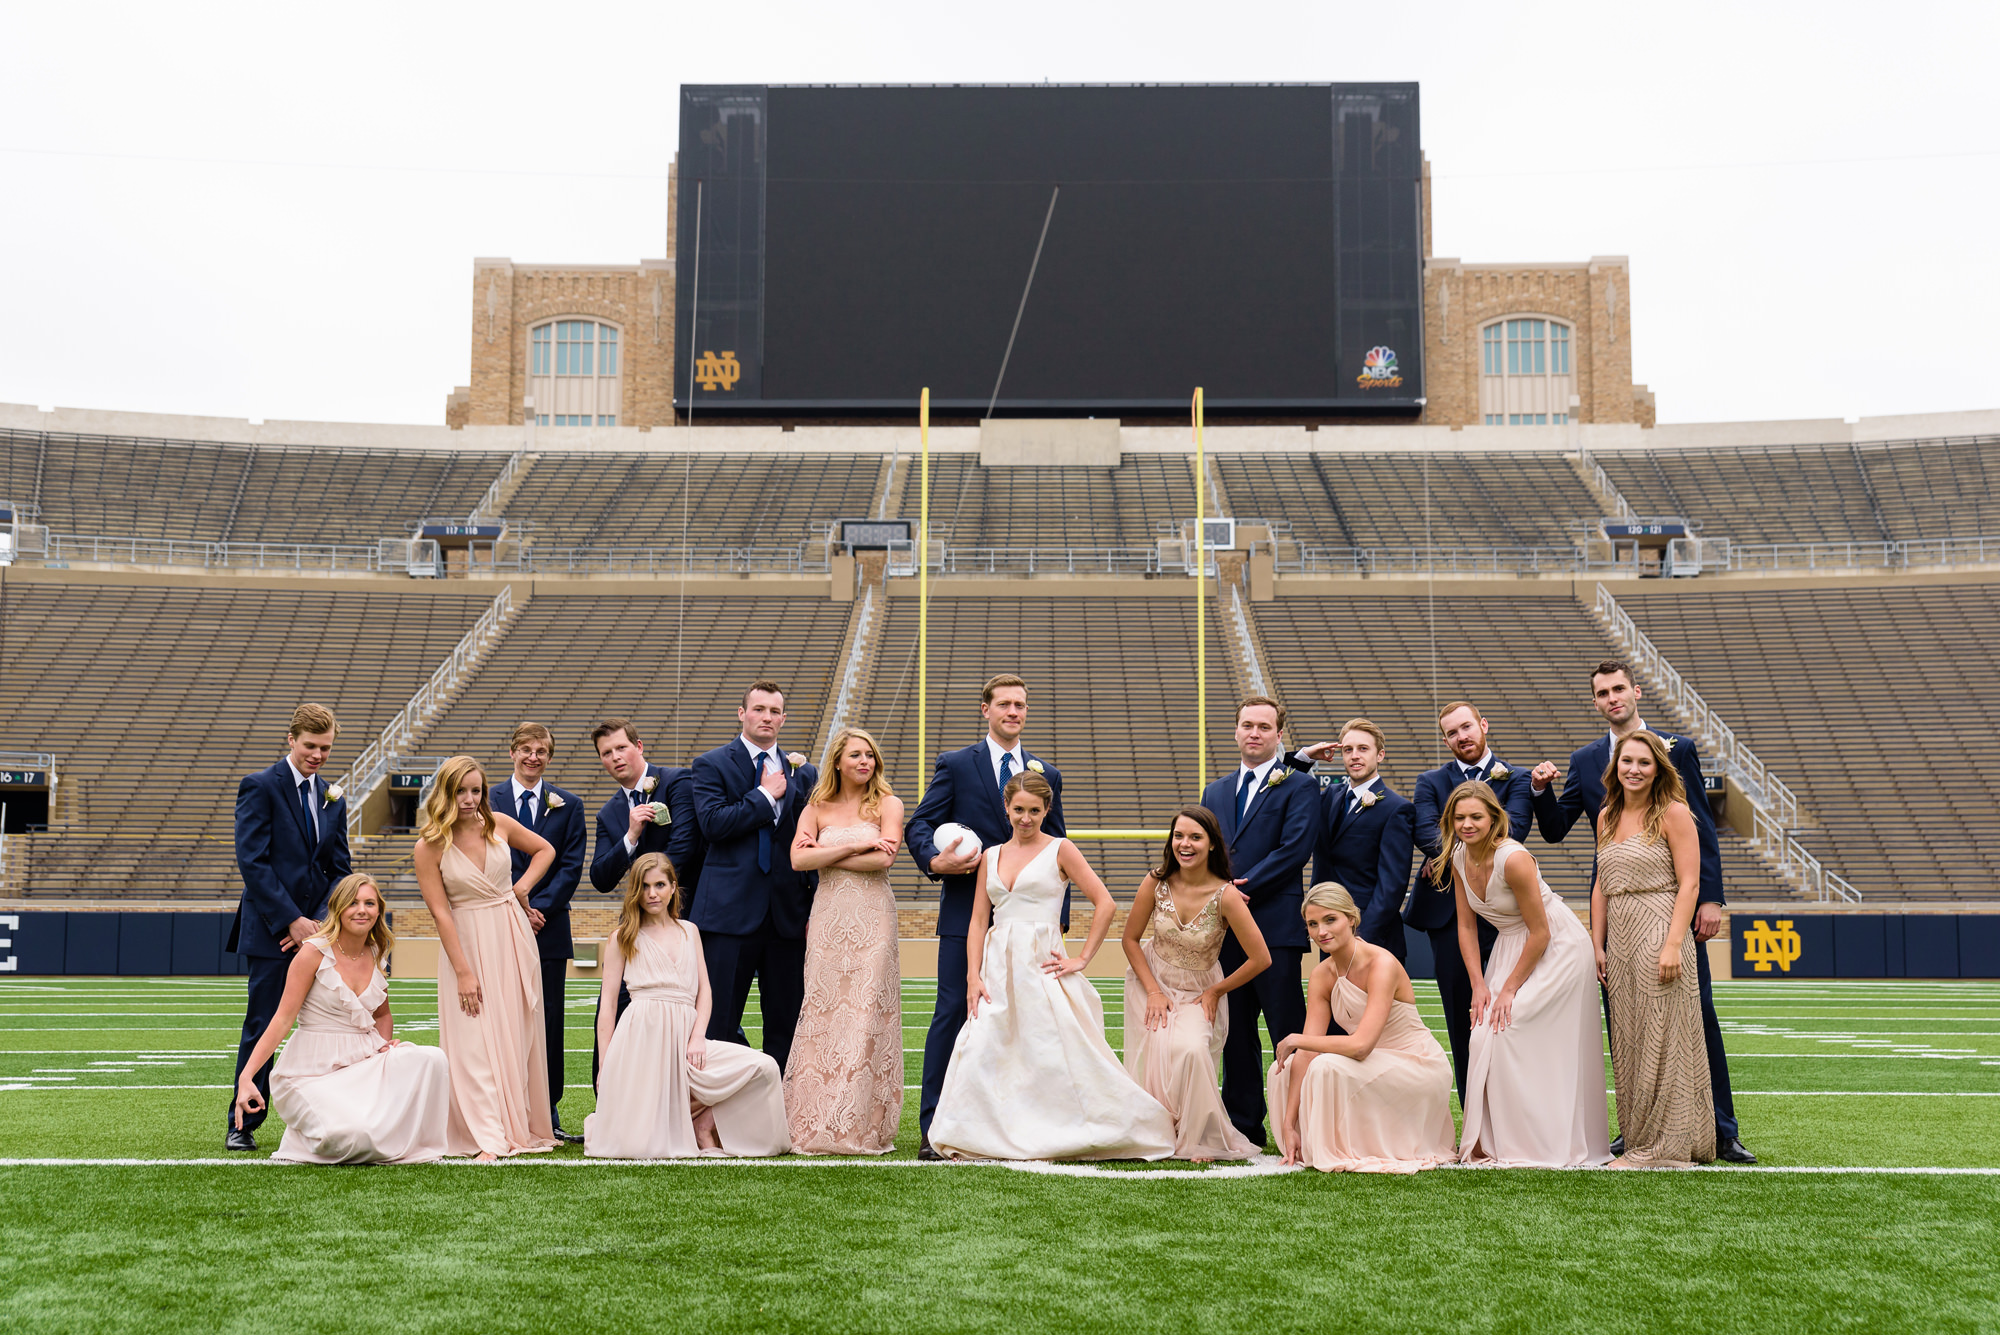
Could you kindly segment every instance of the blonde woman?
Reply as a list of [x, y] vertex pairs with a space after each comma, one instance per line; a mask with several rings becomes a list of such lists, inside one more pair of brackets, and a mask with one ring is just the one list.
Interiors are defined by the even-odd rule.
[[1359, 938], [1362, 911], [1340, 883], [1321, 882], [1306, 892], [1302, 912], [1306, 930], [1323, 957], [1311, 975], [1304, 1029], [1280, 1041], [1268, 1076], [1269, 1096], [1284, 1161], [1326, 1171], [1413, 1173], [1453, 1159], [1456, 1131], [1450, 1109], [1454, 1069], [1417, 1009], [1410, 979], [1394, 953]]
[[236, 1123], [265, 1109], [254, 1076], [289, 1032], [292, 1036], [271, 1072], [271, 1102], [286, 1128], [274, 1160], [313, 1164], [428, 1163], [445, 1155], [450, 1089], [445, 1055], [436, 1048], [396, 1041], [382, 966], [393, 946], [380, 890], [366, 874], [349, 874], [332, 887], [325, 918], [291, 960], [281, 1003], [238, 1082], [235, 1106]]
[[[1439, 822], [1444, 864], [1453, 880], [1459, 947], [1471, 983], [1469, 1055], [1460, 1160], [1504, 1166], [1558, 1167], [1600, 1165], [1610, 1161], [1603, 1055], [1591, 939], [1571, 910], [1550, 890], [1524, 846], [1509, 837], [1509, 818], [1493, 788], [1483, 781], [1471, 779], [1449, 795]], [[1482, 973], [1475, 920], [1484, 918], [1498, 933]]]
[[[700, 931], [682, 917], [682, 898], [675, 868], [664, 852], [639, 854], [629, 870], [616, 931], [606, 944], [597, 1027], [603, 1062], [597, 1078], [598, 1107], [585, 1121], [585, 1155], [602, 1158], [657, 1159], [698, 1155], [773, 1156], [789, 1147], [780, 1073], [774, 1058], [743, 1045], [704, 1037], [713, 1004]], [[622, 984], [631, 1001], [621, 1016], [615, 1006]]]
[[1716, 1158], [1716, 1133], [1691, 926], [1699, 890], [1700, 856], [1697, 827], [1666, 743], [1652, 732], [1639, 731], [1619, 740], [1604, 778], [1607, 797], [1599, 815], [1597, 877], [1591, 900], [1591, 928], [1599, 977], [1606, 987], [1619, 1125], [1627, 1147], [1615, 1167], [1687, 1166]]
[[806, 939], [803, 1003], [785, 1073], [785, 1100], [794, 1150], [809, 1153], [880, 1154], [893, 1150], [905, 1093], [898, 934], [894, 895], [887, 872], [898, 852], [903, 832], [904, 804], [891, 792], [878, 744], [866, 731], [846, 727], [832, 738], [790, 851], [794, 870], [820, 872]]
[[[424, 802], [413, 860], [418, 883], [439, 935], [438, 992], [440, 1043], [450, 1063], [452, 1091], [448, 1144], [453, 1154], [476, 1155], [482, 1161], [554, 1147], [539, 957], [534, 932], [542, 915], [528, 905], [528, 895], [554, 863], [553, 845], [512, 819], [491, 810], [485, 776], [476, 759], [461, 754], [443, 763]], [[530, 855], [520, 879], [511, 876], [511, 848]]]

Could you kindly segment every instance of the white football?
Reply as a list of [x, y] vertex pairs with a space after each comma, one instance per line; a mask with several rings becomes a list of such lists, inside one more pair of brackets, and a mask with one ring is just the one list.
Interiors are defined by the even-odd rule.
[[940, 852], [961, 855], [978, 855], [982, 850], [980, 839], [974, 831], [958, 823], [947, 823], [935, 829], [934, 838], [935, 845]]

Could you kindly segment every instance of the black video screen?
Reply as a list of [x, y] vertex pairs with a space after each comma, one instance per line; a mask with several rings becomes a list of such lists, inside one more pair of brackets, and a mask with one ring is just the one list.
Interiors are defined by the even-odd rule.
[[1198, 385], [1216, 410], [1405, 409], [1421, 392], [1421, 210], [1415, 85], [1216, 86], [692, 87], [683, 89], [678, 225], [679, 402], [710, 412], [907, 409], [926, 385], [938, 412], [985, 412], [1006, 364], [996, 412], [1181, 411]]

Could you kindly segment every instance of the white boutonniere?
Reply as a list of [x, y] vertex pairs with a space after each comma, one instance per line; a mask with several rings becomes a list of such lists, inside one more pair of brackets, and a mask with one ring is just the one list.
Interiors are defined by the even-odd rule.
[[1666, 750], [1671, 752], [1674, 747], [1681, 739], [1673, 735], [1662, 738]]
[[802, 752], [786, 752], [786, 759], [792, 767], [797, 768], [807, 763], [808, 757]]
[[1380, 800], [1379, 794], [1368, 788], [1355, 789], [1354, 796], [1362, 808], [1370, 808]]
[[1290, 771], [1287, 767], [1280, 765], [1273, 769], [1265, 784], [1265, 789], [1271, 789], [1276, 787], [1288, 777]]
[[640, 790], [650, 795], [658, 788], [658, 779], [656, 775], [648, 774], [639, 786]]
[[1044, 768], [1041, 762], [1036, 759], [1031, 758], [1026, 761], [1026, 768], [1031, 771], [1038, 774], [1044, 773]]
[[324, 804], [330, 806], [340, 801], [344, 791], [344, 786], [336, 784], [329, 786], [324, 795]]
[[560, 795], [551, 790], [546, 796], [544, 805], [546, 810], [558, 810], [567, 805]]
[[1505, 780], [1511, 774], [1511, 770], [1502, 763], [1496, 763], [1488, 774], [1489, 781]]

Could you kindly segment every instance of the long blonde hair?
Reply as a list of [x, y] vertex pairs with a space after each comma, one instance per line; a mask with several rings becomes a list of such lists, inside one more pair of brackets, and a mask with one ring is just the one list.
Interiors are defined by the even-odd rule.
[[635, 859], [629, 871], [620, 907], [615, 937], [622, 958], [629, 961], [634, 956], [639, 932], [647, 917], [643, 901], [643, 890], [646, 873], [657, 869], [664, 870], [674, 890], [666, 905], [668, 920], [679, 923], [683, 898], [676, 868], [664, 852], [648, 852]]
[[1614, 748], [1602, 780], [1606, 790], [1606, 797], [1599, 814], [1600, 841], [1615, 833], [1626, 808], [1626, 792], [1617, 774], [1619, 760], [1625, 748], [1636, 740], [1642, 742], [1652, 754], [1656, 769], [1648, 792], [1641, 833], [1649, 841], [1658, 842], [1664, 838], [1663, 823], [1666, 811], [1675, 802], [1687, 802], [1685, 787], [1663, 740], [1649, 730], [1641, 730], [1620, 740]]
[[874, 759], [875, 767], [863, 790], [859, 814], [863, 819], [874, 820], [880, 818], [884, 798], [893, 795], [880, 748], [870, 733], [857, 727], [845, 727], [836, 732], [826, 751], [818, 780], [809, 797], [811, 804], [827, 803], [836, 799], [845, 784], [838, 765], [849, 740], [858, 738], [867, 746]]
[[1468, 797], [1478, 801], [1486, 809], [1493, 824], [1493, 843], [1495, 847], [1510, 837], [1510, 819], [1494, 790], [1485, 780], [1469, 780], [1456, 788], [1447, 796], [1439, 822], [1442, 851], [1433, 873], [1433, 879], [1441, 888], [1451, 885], [1451, 863], [1458, 849], [1464, 846], [1455, 834], [1454, 815], [1457, 804]]
[[[484, 767], [471, 755], [458, 755], [448, 759], [439, 768], [423, 804], [419, 825], [419, 836], [426, 843], [441, 849], [450, 842], [458, 816], [457, 798], [468, 773], [479, 772], [484, 781]], [[478, 810], [484, 829], [484, 838], [490, 842], [497, 837], [497, 824], [490, 805], [490, 785], [483, 783]]]
[[388, 908], [380, 886], [370, 874], [357, 872], [346, 876], [336, 883], [330, 892], [326, 912], [313, 939], [332, 943], [338, 939], [342, 916], [358, 901], [360, 889], [365, 886], [375, 890], [378, 916], [366, 939], [378, 965], [389, 957], [395, 939], [388, 925]]

